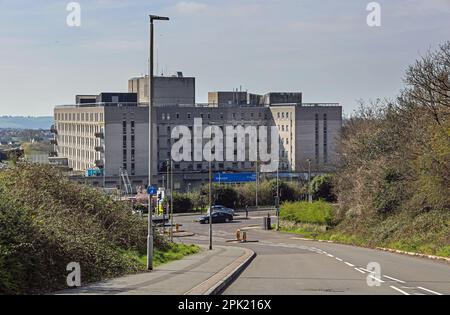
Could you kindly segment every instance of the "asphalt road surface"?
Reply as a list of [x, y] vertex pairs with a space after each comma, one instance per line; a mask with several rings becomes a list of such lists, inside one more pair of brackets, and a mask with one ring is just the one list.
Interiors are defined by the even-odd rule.
[[[237, 216], [232, 224], [213, 224], [213, 244], [246, 247], [252, 249], [257, 255], [253, 261], [233, 284], [225, 290], [224, 295], [297, 295], [308, 294], [326, 295], [330, 294], [351, 295], [365, 294], [372, 295], [450, 295], [450, 264], [438, 261], [352, 246], [301, 240], [296, 235], [262, 230], [263, 216], [267, 216], [267, 212], [257, 212], [249, 214], [249, 219]], [[195, 233], [195, 236], [179, 238], [179, 241], [187, 243], [208, 244], [209, 225], [202, 225], [193, 221], [199, 216], [177, 216], [174, 221], [183, 225], [183, 230]], [[244, 244], [234, 242], [237, 228], [247, 232], [248, 243]]]

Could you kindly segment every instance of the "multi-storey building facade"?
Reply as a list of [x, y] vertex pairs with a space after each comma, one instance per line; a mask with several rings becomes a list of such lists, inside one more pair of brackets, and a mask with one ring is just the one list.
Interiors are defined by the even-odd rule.
[[[227, 127], [245, 127], [276, 126], [279, 134], [279, 173], [302, 173], [307, 171], [310, 159], [314, 171], [330, 171], [337, 160], [336, 146], [340, 133], [342, 122], [342, 108], [337, 104], [302, 104], [301, 93], [271, 93], [264, 96], [253, 94], [248, 95], [218, 92], [209, 96], [219, 101], [209, 104], [155, 105], [153, 115], [153, 147], [151, 151], [153, 164], [154, 183], [163, 184], [167, 162], [172, 159], [172, 147], [177, 140], [172, 138], [174, 129], [184, 126], [193, 134], [197, 131], [201, 133], [209, 126], [218, 126], [225, 135]], [[77, 97], [78, 104], [55, 107], [56, 152], [58, 156], [67, 158], [70, 167], [76, 172], [84, 173], [86, 170], [98, 166], [103, 172], [103, 178], [93, 178], [94, 183], [108, 187], [120, 187], [120, 173], [125, 171], [129, 174], [133, 186], [147, 185], [148, 163], [148, 104], [138, 102], [137, 93], [103, 93], [96, 97], [89, 96]], [[211, 165], [214, 172], [254, 172], [259, 168], [258, 161], [249, 158], [249, 148], [256, 143], [267, 141], [270, 149], [271, 134], [259, 135], [255, 138], [245, 134], [245, 160], [238, 160], [237, 137], [223, 139], [221, 143], [233, 147], [233, 159], [214, 160]], [[190, 160], [173, 162], [175, 190], [200, 185], [208, 180], [209, 164], [202, 155], [198, 156], [192, 151]], [[198, 145], [202, 148], [210, 139], [198, 139], [191, 137], [192, 148]], [[202, 123], [201, 130], [194, 130], [200, 126], [196, 126], [200, 118]], [[95, 104], [87, 104], [86, 99], [96, 100]], [[232, 99], [238, 100], [238, 104], [233, 104]], [[279, 103], [265, 104], [270, 101]], [[247, 99], [245, 105], [242, 99]]]

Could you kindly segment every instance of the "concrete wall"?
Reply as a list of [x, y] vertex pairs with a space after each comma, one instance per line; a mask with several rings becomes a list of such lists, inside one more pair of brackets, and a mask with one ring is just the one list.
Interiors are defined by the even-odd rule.
[[[331, 168], [337, 160], [336, 147], [338, 139], [340, 135], [342, 124], [342, 108], [338, 106], [302, 106], [296, 108], [296, 132], [295, 136], [296, 148], [296, 171], [306, 171], [308, 168], [307, 160], [311, 158], [313, 169], [318, 170], [325, 170]], [[325, 134], [325, 114], [327, 118], [326, 121], [327, 129]]]
[[[154, 101], [156, 106], [186, 105], [191, 105], [195, 104], [195, 78], [173, 77], [154, 77], [155, 91], [155, 97]], [[129, 88], [129, 92], [136, 93], [138, 94], [138, 103], [149, 103], [148, 93], [149, 79], [147, 75], [145, 77], [130, 79], [128, 84]]]
[[[105, 127], [105, 169], [107, 176], [120, 175], [120, 168], [124, 168], [126, 163], [126, 170], [130, 176], [137, 175], [143, 175], [148, 174], [148, 107], [105, 107], [105, 115], [107, 123]], [[124, 121], [126, 126], [126, 134], [123, 133]], [[132, 131], [132, 125], [134, 122], [134, 134]], [[127, 138], [124, 147], [124, 136]], [[126, 147], [126, 156], [124, 156], [124, 150]], [[134, 135], [134, 147], [132, 140]], [[132, 166], [134, 163], [134, 173]], [[131, 153], [134, 149], [134, 155]]]

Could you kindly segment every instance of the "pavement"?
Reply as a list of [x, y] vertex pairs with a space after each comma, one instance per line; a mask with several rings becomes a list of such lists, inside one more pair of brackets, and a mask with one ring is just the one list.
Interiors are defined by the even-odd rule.
[[215, 246], [211, 252], [203, 246], [202, 251], [195, 255], [157, 267], [153, 272], [131, 275], [94, 284], [79, 288], [65, 290], [57, 293], [57, 295], [211, 295], [218, 294], [241, 272], [254, 256], [254, 252], [248, 249], [236, 247]]
[[[230, 246], [251, 249], [256, 253], [256, 257], [237, 279], [224, 290], [223, 295], [268, 295], [272, 294], [301, 295], [363, 295], [450, 295], [450, 263], [443, 261], [439, 261], [378, 250], [345, 245], [305, 240], [291, 234], [262, 230], [263, 217], [268, 216], [266, 212], [251, 212], [248, 220], [243, 217], [236, 217], [234, 222], [227, 224], [213, 224], [214, 246]], [[194, 233], [194, 236], [179, 239], [187, 243], [208, 244], [208, 226], [194, 222], [196, 215], [175, 218], [175, 222], [182, 224], [184, 230]], [[248, 244], [233, 242], [237, 228], [247, 232]], [[274, 223], [276, 218], [272, 217]]]

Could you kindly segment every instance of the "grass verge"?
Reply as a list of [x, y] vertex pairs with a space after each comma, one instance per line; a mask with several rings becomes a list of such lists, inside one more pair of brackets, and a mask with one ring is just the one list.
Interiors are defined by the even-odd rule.
[[329, 204], [326, 209], [321, 209], [314, 213], [308, 213], [316, 210], [321, 204], [315, 202], [315, 206], [309, 208], [305, 213], [303, 205], [294, 209], [290, 208], [291, 214], [283, 216], [280, 226], [280, 231], [315, 240], [333, 241], [339, 243], [372, 248], [380, 247], [443, 257], [450, 258], [450, 213], [443, 211], [433, 211], [412, 215], [405, 213], [399, 213], [380, 219], [369, 221], [360, 221], [356, 219], [347, 218], [335, 225], [322, 224], [325, 222], [332, 222], [333, 220], [324, 220], [324, 214], [329, 213]]
[[281, 210], [281, 217], [282, 219], [296, 223], [303, 223], [320, 224], [327, 225], [332, 223], [334, 216], [334, 210], [332, 205], [328, 203], [321, 201], [312, 203], [304, 202], [287, 202], [282, 205]]
[[[201, 250], [199, 246], [195, 245], [179, 244], [175, 243], [174, 244], [170, 244], [167, 248], [163, 250], [159, 249], [154, 249], [154, 267], [174, 261], [183, 259], [185, 257], [199, 253]], [[147, 259], [147, 255], [141, 256], [137, 255], [136, 253], [132, 253], [142, 266], [145, 268]]]

